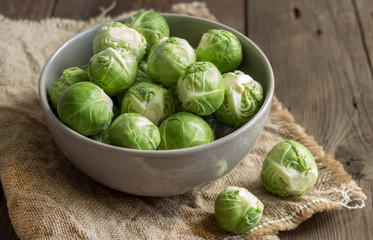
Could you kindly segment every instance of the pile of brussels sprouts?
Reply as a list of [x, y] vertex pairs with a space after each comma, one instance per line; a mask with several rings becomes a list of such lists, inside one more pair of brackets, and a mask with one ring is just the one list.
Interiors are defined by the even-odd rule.
[[263, 101], [263, 91], [260, 84], [242, 71], [237, 70], [242, 60], [242, 47], [236, 36], [229, 31], [212, 29], [204, 34], [195, 50], [185, 39], [169, 36], [169, 26], [164, 17], [153, 11], [139, 11], [124, 22], [108, 22], [97, 31], [93, 41], [93, 55], [84, 67], [72, 67], [64, 70], [61, 77], [50, 86], [48, 93], [51, 106], [62, 122], [78, 133], [104, 143], [129, 148], [144, 150], [162, 150], [186, 148], [205, 144], [228, 134], [248, 122], [259, 109]]

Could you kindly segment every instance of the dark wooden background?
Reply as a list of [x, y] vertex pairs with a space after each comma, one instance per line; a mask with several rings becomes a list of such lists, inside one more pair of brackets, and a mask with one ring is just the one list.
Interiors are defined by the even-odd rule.
[[[276, 82], [275, 94], [285, 107], [289, 109], [298, 123], [304, 127], [326, 151], [343, 164], [345, 168], [362, 187], [368, 198], [365, 209], [351, 210], [343, 209], [316, 214], [293, 231], [279, 233], [280, 239], [373, 239], [373, 218], [372, 203], [373, 181], [373, 21], [373, 0], [367, 0], [262, 0], [258, 1], [252, 0], [206, 0], [206, 4], [219, 21], [240, 31], [248, 36], [259, 45], [268, 57], [273, 66]], [[11, 18], [36, 20], [54, 17], [80, 19], [87, 19], [99, 15], [100, 7], [108, 7], [112, 0], [23, 0], [0, 0], [0, 13]], [[115, 16], [125, 11], [143, 8], [152, 8], [157, 11], [170, 12], [172, 4], [186, 0], [150, 0], [118, 1], [115, 8], [108, 15]], [[17, 239], [8, 216], [5, 197], [1, 188], [0, 221], [0, 239]]]

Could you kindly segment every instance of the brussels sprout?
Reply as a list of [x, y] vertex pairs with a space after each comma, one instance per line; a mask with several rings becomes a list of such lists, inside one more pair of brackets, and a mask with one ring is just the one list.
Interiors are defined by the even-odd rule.
[[147, 61], [143, 60], [142, 60], [138, 66], [138, 70], [136, 79], [134, 84], [136, 84], [142, 82], [147, 82], [152, 83], [152, 81], [150, 77], [148, 72], [147, 67], [148, 66]]
[[67, 88], [75, 83], [83, 81], [89, 81], [87, 73], [81, 68], [77, 67], [70, 67], [72, 68], [65, 69], [63, 72], [61, 77], [51, 85], [50, 89], [47, 92], [49, 100], [50, 100], [51, 106], [53, 110], [57, 110], [57, 107], [58, 101], [64, 90], [68, 89]]
[[86, 136], [92, 136], [97, 134], [109, 126], [111, 122], [113, 115], [112, 109], [113, 103], [109, 96], [108, 97], [101, 88], [90, 82], [79, 82], [74, 84], [65, 90], [59, 99], [57, 107], [58, 115], [62, 122], [63, 122], [75, 131]]
[[147, 44], [145, 39], [140, 33], [133, 29], [121, 23], [117, 22], [109, 22], [99, 29], [94, 38], [93, 45], [93, 54], [97, 54], [105, 49], [110, 47], [120, 51], [124, 49], [130, 50], [137, 59], [138, 64], [142, 60], [145, 55]]
[[224, 30], [212, 29], [203, 35], [197, 48], [197, 61], [208, 61], [213, 63], [219, 70], [222, 73], [233, 71], [239, 66], [242, 60], [242, 49], [241, 44], [237, 37], [232, 33], [228, 31]]
[[317, 165], [313, 156], [309, 150], [301, 144], [295, 141], [282, 141], [273, 147], [271, 151], [267, 155], [262, 165], [261, 180], [265, 188], [272, 193], [283, 197], [293, 195], [302, 196], [307, 193], [316, 182], [318, 175]]
[[124, 22], [124, 24], [138, 31], [141, 35], [145, 37], [146, 41], [148, 43], [147, 50], [148, 52], [153, 45], [153, 44], [157, 42], [161, 39], [165, 37], [169, 37], [169, 27], [167, 22], [164, 17], [157, 13], [153, 11], [147, 10], [149, 11], [140, 11], [135, 14]]
[[115, 96], [125, 92], [126, 90], [134, 84], [137, 74], [138, 69], [136, 59], [130, 51], [124, 50], [118, 51], [112, 48], [108, 48], [91, 57], [89, 64], [89, 68], [88, 75], [91, 81], [99, 86], [110, 96]]
[[121, 115], [121, 110], [117, 105], [113, 105], [113, 109], [112, 107], [113, 112], [113, 116], [112, 121], [113, 121], [118, 117]]
[[178, 97], [185, 109], [198, 115], [204, 116], [209, 115], [216, 111], [222, 103], [224, 99], [224, 82], [222, 76], [217, 68], [211, 62], [197, 62], [188, 66], [178, 80], [177, 84], [178, 92]]
[[200, 145], [208, 143], [213, 141], [213, 134], [211, 129], [209, 125], [200, 117], [188, 112], [179, 112], [170, 116], [164, 120], [161, 124], [159, 128], [161, 138], [161, 142], [157, 149], [163, 150], [172, 149], [186, 148]]
[[169, 88], [176, 85], [178, 79], [184, 71], [189, 64], [194, 63], [196, 58], [193, 49], [186, 40], [179, 38], [173, 37], [169, 37], [171, 38], [161, 40], [161, 43], [153, 46], [149, 54], [148, 59], [148, 72], [153, 82], [159, 83]]
[[263, 211], [264, 207], [263, 203], [255, 196], [246, 189], [244, 188], [229, 186], [220, 193], [217, 198], [215, 202], [215, 217], [216, 221], [221, 228], [227, 231], [237, 234], [242, 234], [247, 232], [254, 228], [258, 223], [262, 216]]
[[135, 113], [124, 113], [115, 120], [113, 122], [109, 128], [109, 136], [110, 142], [114, 145], [122, 147], [144, 150], [155, 150], [158, 146], [160, 142], [160, 136], [159, 131], [157, 126], [155, 125], [145, 117], [139, 114]]
[[178, 98], [178, 94], [177, 85], [176, 85], [170, 88], [169, 89], [170, 92], [172, 96], [174, 103], [176, 111], [177, 112], [187, 111], [182, 107], [182, 103], [181, 103]]
[[161, 121], [169, 116], [175, 112], [175, 107], [172, 96], [169, 90], [165, 88], [160, 85], [153, 83], [142, 82], [135, 85], [129, 89], [124, 95], [121, 106], [121, 114], [125, 113], [132, 112], [138, 113], [146, 117], [156, 125], [158, 126]]
[[203, 117], [203, 119], [208, 123], [212, 130], [214, 135], [214, 140], [220, 139], [221, 138], [233, 132], [238, 129], [234, 128], [228, 127], [218, 121], [218, 119], [213, 115], [208, 115]]
[[97, 134], [91, 137], [91, 139], [92, 139], [99, 142], [107, 144], [111, 145], [109, 144], [111, 144], [108, 132], [109, 128], [107, 128]]
[[254, 80], [248, 75], [240, 71], [236, 70], [236, 71], [224, 74], [223, 76], [225, 85], [225, 89], [224, 102], [217, 110], [214, 114], [218, 119], [220, 121], [228, 126], [237, 128], [242, 126], [252, 118], [259, 109], [262, 104], [263, 100], [263, 90], [260, 84]]

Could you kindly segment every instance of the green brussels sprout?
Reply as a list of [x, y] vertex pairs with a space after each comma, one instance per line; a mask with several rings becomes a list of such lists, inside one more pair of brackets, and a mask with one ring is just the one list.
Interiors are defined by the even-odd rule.
[[175, 112], [175, 107], [171, 93], [169, 90], [155, 83], [141, 82], [128, 89], [123, 98], [121, 106], [121, 114], [126, 113], [133, 112], [138, 113], [148, 118], [153, 123], [158, 126], [161, 121], [169, 116]]
[[221, 138], [233, 132], [238, 129], [234, 128], [228, 127], [218, 121], [218, 119], [213, 115], [208, 115], [203, 117], [203, 119], [208, 123], [212, 130], [214, 135], [214, 140], [220, 139]]
[[208, 61], [213, 63], [219, 70], [222, 73], [233, 71], [239, 66], [242, 60], [242, 49], [241, 44], [237, 37], [232, 33], [228, 31], [224, 30], [212, 29], [203, 35], [197, 48], [197, 61]]
[[160, 136], [159, 131], [157, 126], [155, 125], [145, 117], [139, 114], [135, 113], [124, 113], [117, 118], [110, 126], [108, 131], [109, 135], [110, 142], [114, 145], [128, 148], [144, 150], [155, 150], [158, 146], [160, 142]]
[[90, 138], [92, 139], [99, 142], [107, 144], [111, 145], [109, 144], [111, 144], [108, 132], [109, 128], [109, 127], [107, 128], [95, 135]]
[[263, 211], [264, 207], [263, 203], [254, 195], [244, 188], [232, 186], [229, 186], [220, 193], [217, 198], [215, 202], [215, 217], [216, 221], [221, 228], [229, 232], [237, 234], [242, 234], [247, 232], [254, 228], [259, 222], [262, 216]]
[[147, 82], [152, 83], [152, 81], [150, 77], [148, 72], [147, 67], [148, 66], [147, 61], [146, 61], [143, 59], [138, 66], [138, 70], [136, 79], [134, 85], [141, 82]]
[[171, 37], [167, 39], [162, 39], [160, 44], [153, 46], [149, 54], [148, 59], [148, 72], [153, 82], [161, 84], [169, 88], [176, 85], [178, 79], [184, 71], [187, 66], [195, 62], [196, 58], [193, 49], [186, 40], [179, 38]]
[[83, 81], [89, 81], [89, 79], [87, 73], [82, 69], [84, 68], [74, 67], [70, 67], [72, 68], [65, 69], [63, 72], [61, 77], [51, 85], [47, 92], [49, 100], [50, 100], [51, 106], [53, 110], [57, 110], [57, 107], [58, 101], [64, 90], [65, 90], [69, 87], [75, 83]]
[[115, 96], [125, 92], [126, 90], [134, 84], [137, 74], [138, 69], [136, 59], [130, 51], [124, 50], [118, 51], [112, 48], [108, 48], [104, 50], [91, 57], [89, 64], [89, 69], [88, 73], [89, 79], [100, 87], [110, 96]]
[[176, 111], [177, 112], [187, 111], [182, 107], [182, 103], [181, 103], [178, 98], [178, 94], [177, 85], [174, 86], [170, 88], [169, 87], [169, 91], [170, 91], [173, 98], [174, 103]]
[[262, 104], [263, 100], [263, 90], [260, 84], [254, 80], [248, 75], [240, 71], [236, 70], [236, 71], [224, 74], [223, 76], [225, 85], [225, 89], [224, 102], [217, 110], [214, 114], [218, 119], [221, 122], [230, 127], [234, 127], [236, 128], [240, 127], [249, 121], [255, 114], [259, 109]]
[[110, 47], [120, 51], [126, 49], [131, 51], [136, 58], [138, 63], [142, 60], [145, 55], [146, 51], [147, 44], [145, 39], [140, 33], [133, 29], [121, 23], [117, 22], [109, 22], [99, 29], [96, 34], [94, 38], [93, 45], [93, 54], [96, 54]]
[[221, 74], [217, 68], [211, 62], [197, 62], [188, 66], [178, 80], [177, 84], [178, 92], [178, 97], [182, 104], [182, 105], [186, 110], [202, 116], [210, 115], [220, 107], [224, 99], [224, 82]]
[[174, 149], [186, 148], [200, 145], [208, 143], [213, 141], [213, 134], [211, 129], [209, 125], [200, 117], [194, 114], [187, 112], [179, 112], [170, 116], [164, 120], [161, 124], [159, 128], [161, 138], [161, 142], [157, 149], [163, 150]]
[[169, 37], [169, 27], [167, 21], [160, 14], [150, 10], [146, 11], [140, 11], [135, 14], [124, 22], [124, 24], [138, 31], [141, 35], [145, 37], [146, 41], [148, 43], [147, 50], [148, 52], [153, 45], [153, 44], [157, 42], [161, 39], [165, 37]]
[[113, 112], [113, 116], [112, 121], [113, 121], [118, 117], [121, 115], [121, 110], [117, 105], [113, 105], [113, 109], [112, 107]]
[[86, 136], [92, 136], [97, 134], [109, 126], [111, 122], [113, 115], [112, 107], [113, 103], [109, 96], [98, 86], [90, 82], [79, 82], [72, 85], [63, 92], [58, 102], [57, 109], [59, 118], [68, 126], [75, 131]]
[[318, 175], [317, 165], [313, 156], [309, 150], [301, 144], [295, 141], [289, 141], [280, 142], [272, 148], [272, 150], [267, 154], [262, 166], [261, 176], [261, 180], [265, 188], [272, 193], [284, 197], [291, 195], [296, 195], [300, 197], [307, 193], [316, 182]]

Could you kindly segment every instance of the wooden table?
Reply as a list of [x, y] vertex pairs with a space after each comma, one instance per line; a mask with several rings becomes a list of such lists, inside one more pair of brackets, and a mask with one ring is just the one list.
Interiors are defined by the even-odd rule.
[[[343, 164], [345, 168], [362, 187], [368, 198], [365, 209], [353, 210], [343, 209], [316, 214], [293, 231], [279, 233], [280, 239], [373, 239], [373, 214], [372, 207], [373, 177], [373, 34], [373, 0], [287, 0], [282, 1], [268, 0], [254, 1], [246, 0], [207, 0], [206, 4], [219, 21], [240, 31], [248, 36], [262, 48], [272, 64], [276, 81], [275, 95], [294, 116], [297, 122], [305, 128], [308, 134], [312, 135], [325, 151]], [[0, 13], [11, 18], [25, 18], [36, 20], [53, 17], [80, 19], [87, 19], [98, 15], [100, 6], [105, 7], [111, 5], [111, 0], [98, 1], [86, 0], [24, 0], [0, 0]], [[131, 1], [118, 1], [115, 8], [108, 15], [115, 16], [125, 11], [143, 8], [152, 8], [157, 11], [170, 12], [172, 3], [183, 2], [178, 0], [158, 1], [145, 0]], [[1, 189], [0, 220], [0, 239], [17, 239], [8, 216], [5, 197]]]

